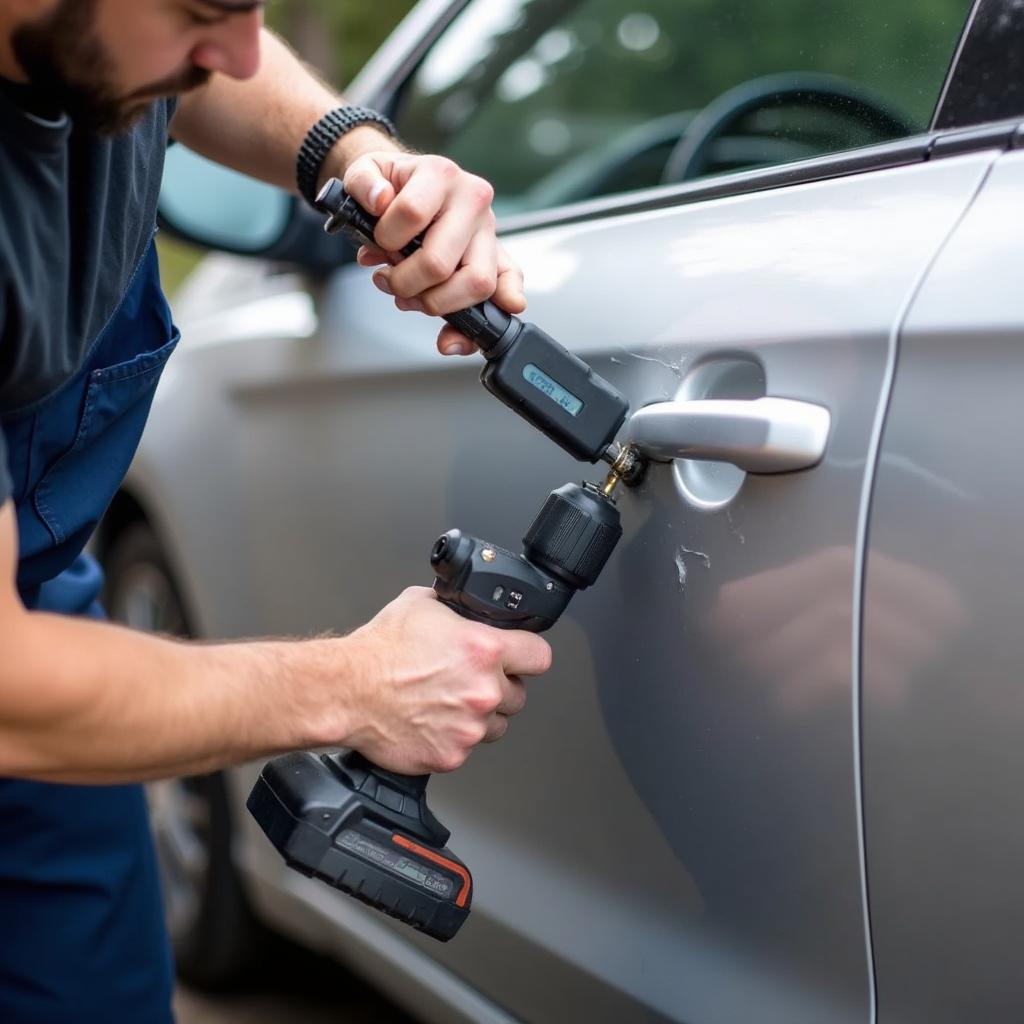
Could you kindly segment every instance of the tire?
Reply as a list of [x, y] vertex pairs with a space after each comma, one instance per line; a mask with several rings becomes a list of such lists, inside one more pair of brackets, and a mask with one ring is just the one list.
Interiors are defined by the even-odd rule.
[[[158, 857], [167, 925], [180, 977], [193, 986], [210, 990], [232, 987], [261, 961], [268, 934], [251, 913], [231, 856], [232, 820], [226, 782], [222, 772], [203, 776], [154, 782], [146, 786], [152, 827]], [[104, 603], [112, 620], [140, 629], [185, 637], [191, 635], [181, 595], [156, 536], [145, 521], [129, 523], [108, 545], [103, 559], [106, 576]]]

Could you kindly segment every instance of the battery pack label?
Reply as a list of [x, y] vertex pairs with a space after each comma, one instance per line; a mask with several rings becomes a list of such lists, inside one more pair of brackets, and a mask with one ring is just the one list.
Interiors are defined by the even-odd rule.
[[433, 895], [448, 899], [453, 898], [456, 882], [448, 876], [425, 865], [419, 860], [409, 857], [395, 849], [386, 846], [353, 829], [346, 829], [341, 832], [336, 841], [339, 846], [390, 872], [413, 882]]

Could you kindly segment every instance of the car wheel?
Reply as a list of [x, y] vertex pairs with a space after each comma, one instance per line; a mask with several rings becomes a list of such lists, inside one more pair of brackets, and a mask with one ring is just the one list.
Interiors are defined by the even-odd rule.
[[[220, 772], [209, 775], [150, 783], [147, 788], [151, 822], [158, 856], [166, 917], [179, 975], [193, 985], [209, 989], [229, 986], [259, 959], [267, 935], [250, 911], [231, 857], [232, 822], [225, 779]], [[179, 636], [190, 636], [186, 612], [178, 589], [156, 536], [148, 525], [138, 521], [125, 528], [110, 543], [103, 559], [106, 576], [104, 603], [112, 619], [134, 628]]]

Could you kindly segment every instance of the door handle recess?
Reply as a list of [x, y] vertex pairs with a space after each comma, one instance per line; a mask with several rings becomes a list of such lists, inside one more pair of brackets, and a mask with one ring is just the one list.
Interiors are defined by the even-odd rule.
[[697, 400], [656, 403], [637, 410], [627, 423], [627, 438], [648, 458], [658, 462], [680, 459], [726, 462], [752, 473], [782, 473], [811, 468], [823, 458], [832, 420], [828, 409], [814, 404], [780, 398], [764, 397], [752, 400]]

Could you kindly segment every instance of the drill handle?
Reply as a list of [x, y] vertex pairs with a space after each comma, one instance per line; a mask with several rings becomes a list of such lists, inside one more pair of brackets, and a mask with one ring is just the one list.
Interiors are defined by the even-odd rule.
[[[496, 359], [508, 348], [523, 325], [518, 318], [502, 310], [489, 300], [474, 306], [444, 315], [443, 319], [477, 344], [488, 360]], [[347, 193], [339, 179], [331, 178], [317, 196], [317, 207], [329, 216], [324, 229], [329, 233], [343, 232], [357, 244], [379, 247], [375, 240], [375, 230], [379, 219], [370, 214]], [[411, 256], [422, 247], [423, 235], [414, 239], [401, 250], [403, 257]]]
[[425, 791], [430, 775], [406, 775], [382, 769], [356, 751], [350, 750], [340, 756], [332, 754], [330, 759], [340, 766], [349, 785], [369, 799], [376, 801], [394, 823], [406, 832], [438, 848], [445, 847], [451, 833], [438, 821], [427, 805]]
[[430, 778], [430, 774], [418, 775], [406, 775], [385, 770], [374, 764], [362, 755], [355, 751], [351, 751], [344, 758], [345, 763], [348, 768], [367, 773], [371, 772], [379, 778], [383, 779], [395, 788], [416, 797], [421, 796], [425, 791]]

